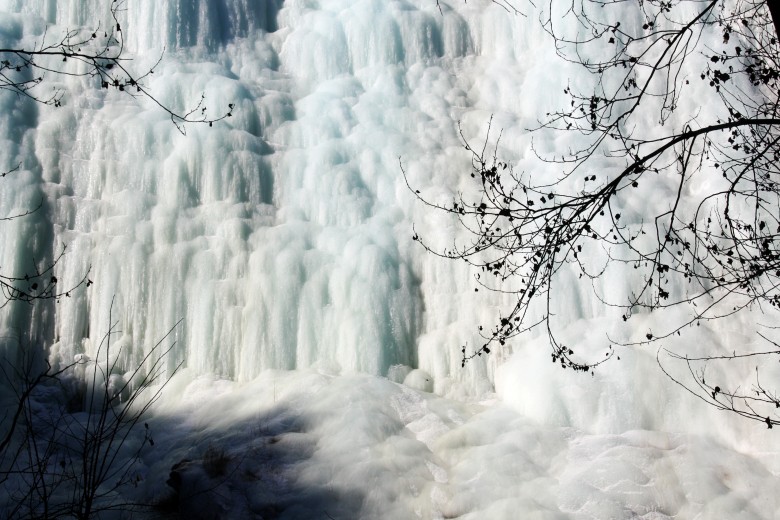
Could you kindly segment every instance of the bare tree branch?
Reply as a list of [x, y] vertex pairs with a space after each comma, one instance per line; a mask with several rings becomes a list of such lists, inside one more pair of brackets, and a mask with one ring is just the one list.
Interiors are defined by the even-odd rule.
[[[577, 272], [582, 283], [591, 283], [596, 298], [607, 308], [620, 309], [625, 323], [638, 313], [684, 308], [683, 319], [664, 330], [646, 332], [643, 339], [622, 344], [639, 346], [663, 340], [700, 321], [726, 319], [744, 310], [780, 309], [780, 50], [776, 3], [762, 0], [647, 0], [631, 6], [619, 0], [577, 0], [569, 3], [551, 0], [541, 21], [562, 60], [577, 65], [585, 74], [564, 89], [565, 108], [547, 114], [531, 132], [575, 136], [580, 147], [548, 156], [534, 149], [540, 169], [553, 164], [565, 169], [558, 178], [515, 171], [512, 165], [487, 151], [491, 130], [477, 149], [460, 133], [471, 160], [471, 170], [463, 173], [468, 187], [448, 204], [433, 203], [406, 181], [410, 190], [427, 208], [456, 216], [465, 237], [451, 247], [438, 250], [416, 232], [413, 237], [428, 251], [445, 259], [464, 261], [478, 270], [477, 285], [516, 297], [514, 307], [501, 314], [489, 331], [480, 330], [485, 343], [471, 353], [462, 348], [463, 364], [506, 343], [536, 324], [544, 324], [550, 340], [552, 361], [584, 373], [612, 358], [614, 341], [610, 340], [603, 358], [585, 359], [557, 338], [553, 321], [556, 295], [552, 288], [564, 270]], [[778, 399], [758, 382], [746, 393], [736, 385], [709, 386], [703, 377], [707, 363], [746, 358], [760, 360], [778, 353], [774, 350], [706, 356], [671, 355], [671, 359], [686, 364], [692, 384], [684, 383], [661, 367], [670, 378], [709, 404], [770, 426], [776, 423], [764, 406], [775, 407]], [[657, 178], [675, 189], [667, 201], [639, 216], [622, 216], [623, 202], [633, 191], [653, 201], [658, 196], [647, 190]], [[628, 298], [614, 299], [596, 289], [596, 282], [620, 265], [637, 272]], [[688, 101], [694, 81], [709, 91], [715, 104], [697, 112], [679, 104]], [[642, 28], [619, 22], [628, 9], [636, 9]], [[711, 178], [708, 191], [699, 194], [689, 189], [703, 176]], [[665, 132], [647, 126], [648, 119], [664, 126]], [[579, 27], [577, 34], [564, 34], [560, 28]]]

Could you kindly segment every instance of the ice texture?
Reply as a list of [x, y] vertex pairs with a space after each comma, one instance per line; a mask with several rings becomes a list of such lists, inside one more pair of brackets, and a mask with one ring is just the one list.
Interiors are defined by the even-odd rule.
[[[143, 72], [162, 58], [147, 82], [154, 97], [177, 110], [187, 110], [203, 93], [212, 116], [235, 104], [231, 117], [213, 126], [187, 125], [184, 136], [151, 101], [100, 88], [94, 79], [49, 77], [66, 91], [61, 108], [41, 106], [0, 91], [0, 169], [22, 168], [1, 181], [0, 217], [43, 204], [40, 212], [1, 224], [0, 263], [4, 273], [23, 273], [52, 259], [65, 244], [68, 252], [55, 270], [62, 286], [73, 285], [88, 271], [93, 284], [54, 304], [8, 306], [0, 315], [0, 350], [7, 360], [19, 359], [31, 347], [57, 366], [82, 356], [93, 357], [113, 318], [122, 332], [117, 371], [131, 370], [179, 318], [169, 369], [184, 361], [150, 421], [159, 438], [153, 453], [146, 454], [141, 500], [160, 498], [172, 466], [188, 458], [181, 475], [191, 489], [216, 490], [205, 503], [185, 500], [184, 511], [239, 517], [330, 518], [773, 518], [780, 507], [780, 461], [773, 432], [705, 407], [659, 373], [655, 348], [628, 350], [593, 375], [564, 372], [550, 362], [546, 336], [536, 331], [461, 368], [461, 347], [479, 345], [478, 325], [490, 326], [512, 298], [475, 289], [474, 273], [463, 264], [428, 255], [412, 240], [412, 225], [434, 247], [448, 247], [459, 234], [455, 221], [416, 202], [400, 171], [432, 201], [445, 202], [468, 185], [469, 158], [457, 129], [472, 143], [482, 143], [493, 116], [492, 146], [501, 129], [500, 155], [521, 168], [534, 164], [527, 129], [562, 100], [557, 95], [579, 71], [561, 62], [530, 4], [527, 16], [514, 15], [486, 0], [436, 2], [432, 0], [127, 0], [120, 15], [132, 68]], [[0, 46], [27, 46], [68, 29], [107, 23], [109, 2], [102, 0], [0, 0]], [[556, 324], [578, 351], [601, 356], [610, 336], [624, 340], [653, 326], [652, 317], [637, 316], [628, 330], [594, 298], [593, 288], [565, 272], [555, 288]], [[725, 324], [706, 324], [668, 347], [720, 353], [759, 344], [750, 332], [759, 318], [747, 314]], [[202, 465], [209, 446], [227, 455], [232, 473], [215, 482]], [[632, 272], [611, 271], [594, 289], [614, 295], [629, 294]], [[572, 137], [539, 136], [533, 145], [543, 154], [570, 147]], [[640, 197], [624, 200], [626, 219], [636, 218], [650, 202]]]

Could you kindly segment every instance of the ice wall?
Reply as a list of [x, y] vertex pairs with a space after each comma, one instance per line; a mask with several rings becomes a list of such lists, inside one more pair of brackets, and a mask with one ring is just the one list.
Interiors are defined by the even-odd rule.
[[[514, 16], [483, 1], [439, 12], [434, 2], [355, 1], [300, 2], [197, 1], [133, 1], [125, 2], [119, 18], [137, 70], [148, 68], [165, 52], [149, 84], [158, 100], [182, 110], [204, 93], [212, 112], [222, 112], [230, 102], [237, 104], [233, 117], [211, 128], [189, 125], [185, 137], [150, 102], [96, 89], [93, 81], [51, 78], [66, 87], [65, 106], [55, 110], [3, 95], [3, 166], [24, 157], [24, 170], [3, 191], [3, 211], [27, 207], [43, 195], [46, 211], [3, 227], [2, 268], [23, 271], [33, 258], [41, 264], [67, 243], [69, 252], [57, 269], [61, 283], [75, 283], [88, 268], [94, 284], [45, 309], [47, 328], [33, 333], [34, 340], [51, 346], [52, 360], [69, 360], [81, 352], [91, 356], [108, 327], [110, 306], [122, 332], [121, 365], [131, 366], [181, 317], [174, 362], [182, 359], [194, 371], [247, 380], [266, 368], [316, 368], [384, 374], [393, 363], [420, 367], [434, 374], [439, 390], [448, 391], [458, 381], [479, 392], [489, 388], [492, 369], [480, 362], [460, 371], [459, 345], [474, 339], [475, 325], [494, 316], [497, 300], [459, 297], [473, 291], [473, 280], [463, 267], [426, 256], [410, 241], [412, 221], [442, 244], [452, 239], [452, 223], [417, 208], [401, 177], [401, 163], [412, 181], [441, 198], [454, 192], [468, 160], [457, 135], [456, 121], [463, 118], [468, 134], [481, 139], [490, 112], [522, 109], [523, 60], [536, 60], [528, 45], [532, 38]], [[6, 1], [1, 33], [7, 44], [31, 45], [47, 30], [49, 39], [67, 28], [107, 23], [107, 2]], [[7, 315], [2, 327], [22, 339], [29, 317]]]
[[[512, 302], [494, 294], [474, 293], [474, 275], [462, 265], [425, 254], [411, 239], [412, 225], [433, 245], [448, 246], [456, 235], [456, 223], [415, 203], [401, 176], [401, 167], [429, 199], [444, 202], [466, 185], [469, 157], [458, 134], [457, 120], [472, 142], [484, 139], [491, 114], [494, 129], [503, 129], [500, 154], [522, 166], [531, 155], [528, 130], [545, 111], [560, 104], [557, 94], [576, 71], [555, 57], [555, 51], [533, 13], [524, 18], [487, 1], [443, 2], [441, 13], [433, 0], [128, 0], [119, 13], [134, 69], [143, 72], [164, 57], [149, 80], [151, 91], [161, 102], [180, 110], [195, 104], [203, 92], [213, 115], [236, 103], [232, 117], [211, 127], [188, 125], [183, 136], [150, 101], [101, 90], [90, 79], [50, 78], [66, 89], [63, 108], [44, 107], [0, 93], [0, 168], [22, 163], [21, 172], [1, 182], [0, 207], [4, 216], [44, 201], [43, 210], [25, 219], [2, 223], [0, 262], [4, 272], [23, 272], [35, 262], [45, 264], [66, 243], [69, 252], [57, 267], [61, 285], [76, 283], [88, 269], [93, 285], [36, 311], [20, 306], [0, 316], [5, 353], [18, 352], [23, 343], [45, 344], [54, 362], [93, 355], [109, 324], [109, 311], [122, 331], [120, 365], [130, 367], [180, 318], [171, 365], [181, 361], [194, 372], [249, 381], [265, 369], [315, 367], [325, 372], [365, 372], [384, 376], [397, 363], [421, 368], [432, 374], [437, 393], [480, 394], [493, 388], [495, 369], [513, 350], [539, 352], [520, 356], [504, 368], [499, 383], [518, 407], [543, 421], [553, 415], [565, 423], [586, 412], [588, 417], [602, 418], [606, 428], [652, 426], [677, 389], [661, 389], [663, 377], [636, 378], [654, 368], [654, 352], [639, 353], [601, 395], [619, 397], [639, 381], [657, 392], [635, 394], [636, 417], [620, 415], [616, 402], [600, 395], [597, 385], [585, 390], [570, 375], [550, 372], [545, 340], [532, 334], [488, 358], [460, 368], [460, 346], [479, 344], [476, 327], [491, 324], [502, 307]], [[0, 0], [0, 40], [7, 45], [30, 45], [74, 26], [93, 26], [108, 20], [107, 1]], [[556, 301], [557, 319], [570, 338], [602, 348], [615, 323], [584, 321], [604, 312], [588, 286], [563, 276]], [[567, 136], [535, 140], [538, 152], [555, 152], [572, 144]], [[604, 281], [599, 291], [626, 291], [626, 276], [619, 274]], [[579, 391], [593, 393], [592, 410], [578, 406]], [[626, 201], [627, 215], [641, 213], [643, 200]], [[561, 403], [546, 408], [533, 395], [550, 395]]]

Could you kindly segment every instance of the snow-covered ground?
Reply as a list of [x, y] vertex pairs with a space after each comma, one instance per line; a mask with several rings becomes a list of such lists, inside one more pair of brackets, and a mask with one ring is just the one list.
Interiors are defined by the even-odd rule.
[[[534, 331], [503, 350], [460, 367], [460, 345], [479, 345], [478, 325], [490, 325], [510, 299], [474, 289], [474, 275], [463, 265], [427, 255], [411, 240], [412, 226], [434, 245], [449, 245], [457, 232], [452, 221], [414, 202], [400, 171], [431, 200], [446, 201], [467, 183], [469, 159], [458, 134], [458, 120], [467, 139], [482, 142], [490, 117], [503, 132], [499, 152], [521, 170], [534, 165], [527, 128], [562, 101], [559, 96], [568, 80], [588, 81], [558, 59], [531, 6], [517, 16], [485, 0], [442, 2], [441, 13], [433, 0], [192, 0], [129, 0], [120, 18], [135, 69], [142, 71], [164, 56], [148, 81], [154, 95], [178, 110], [193, 105], [203, 92], [213, 115], [234, 103], [233, 117], [210, 128], [189, 124], [183, 136], [151, 102], [96, 88], [91, 80], [66, 77], [63, 108], [40, 107], [0, 91], [0, 169], [22, 164], [20, 173], [2, 180], [0, 207], [4, 216], [46, 202], [45, 211], [0, 225], [0, 267], [19, 273], [67, 243], [69, 251], [57, 268], [61, 285], [77, 282], [89, 267], [92, 284], [54, 306], [5, 308], [0, 316], [3, 357], [13, 360], [25, 340], [46, 346], [53, 365], [94, 354], [114, 315], [122, 332], [116, 371], [131, 370], [176, 321], [183, 318], [168, 367], [184, 362], [148, 420], [156, 444], [141, 455], [138, 486], [126, 492], [143, 503], [169, 501], [189, 518], [594, 518], [775, 518], [780, 507], [780, 461], [776, 432], [707, 407], [662, 376], [653, 349], [626, 349], [594, 375], [563, 372], [551, 363], [545, 337]], [[638, 315], [627, 325], [605, 313], [590, 288], [564, 276], [556, 302], [556, 324], [578, 351], [602, 356], [608, 338], [629, 339], [658, 325], [651, 317]], [[4, 48], [34, 42], [68, 28], [106, 23], [106, 1], [0, 0], [0, 42]], [[691, 353], [760, 348], [751, 330], [773, 317], [747, 315], [692, 330], [664, 347]], [[728, 374], [750, 386], [753, 368], [735, 364], [711, 368], [714, 378]], [[534, 149], [547, 153], [570, 146], [571, 138], [537, 135]], [[607, 277], [599, 291], [627, 292], [630, 277]], [[626, 218], [638, 217], [647, 199], [626, 199]], [[182, 482], [179, 499], [166, 483], [175, 464]], [[779, 375], [767, 368], [767, 382]]]
[[[496, 399], [469, 403], [447, 399], [372, 375], [332, 376], [312, 371], [268, 372], [247, 385], [202, 377], [187, 383], [175, 381], [169, 393], [178, 395], [161, 406], [152, 427], [156, 443], [144, 460], [149, 468], [142, 493], [159, 500], [172, 492], [160, 483], [177, 462], [189, 460], [180, 470], [186, 489], [179, 498], [187, 518], [214, 518], [218, 512], [226, 518], [474, 518], [666, 519], [670, 518], [774, 518], [780, 506], [777, 477], [778, 456], [746, 444], [742, 449], [706, 434], [629, 429], [616, 433], [595, 433], [571, 426], [541, 425]], [[223, 472], [207, 471], [215, 451], [227, 460]]]

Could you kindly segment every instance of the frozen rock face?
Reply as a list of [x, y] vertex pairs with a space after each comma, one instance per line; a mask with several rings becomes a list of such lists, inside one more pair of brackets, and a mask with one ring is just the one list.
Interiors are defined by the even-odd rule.
[[[437, 198], [452, 196], [468, 163], [455, 122], [462, 119], [466, 135], [482, 138], [490, 112], [517, 108], [517, 96], [502, 96], [501, 89], [521, 86], [532, 55], [526, 44], [535, 28], [482, 1], [439, 12], [434, 2], [371, 1], [281, 2], [214, 1], [186, 2], [133, 0], [119, 14], [134, 70], [147, 71], [162, 56], [147, 84], [160, 101], [183, 112], [203, 95], [213, 116], [235, 103], [232, 117], [211, 127], [188, 125], [184, 136], [152, 102], [99, 89], [88, 79], [55, 78], [66, 91], [64, 106], [56, 110], [2, 95], [3, 168], [23, 159], [23, 171], [3, 187], [3, 214], [45, 200], [44, 210], [21, 222], [4, 225], [0, 253], [3, 269], [19, 272], [53, 257], [65, 243], [69, 252], [56, 269], [61, 284], [74, 284], [88, 271], [94, 285], [42, 310], [41, 326], [31, 331], [26, 309], [3, 317], [2, 327], [19, 342], [30, 336], [48, 345], [55, 364], [94, 353], [109, 324], [110, 309], [124, 337], [119, 369], [133, 365], [182, 317], [170, 366], [182, 361], [197, 371], [247, 381], [266, 368], [294, 369], [315, 366], [325, 370], [385, 374], [394, 363], [421, 368], [433, 375], [440, 391], [481, 392], [491, 389], [492, 367], [480, 362], [460, 370], [460, 344], [479, 342], [474, 333], [478, 322], [494, 318], [497, 298], [472, 298], [473, 277], [465, 267], [427, 256], [410, 241], [413, 223], [439, 245], [452, 241], [452, 223], [417, 207], [403, 180], [401, 164], [412, 182]], [[69, 28], [107, 23], [106, 1], [77, 2], [0, 2], [5, 14], [0, 36], [7, 45], [33, 45], [46, 30], [49, 39]]]
[[[655, 370], [654, 352], [635, 351], [600, 384], [586, 386], [549, 366], [547, 338], [538, 330], [461, 368], [461, 348], [479, 346], [478, 325], [490, 327], [512, 299], [476, 288], [475, 274], [463, 264], [428, 255], [412, 239], [413, 229], [436, 248], [452, 246], [458, 223], [416, 202], [401, 173], [432, 202], [446, 203], [468, 186], [470, 161], [458, 131], [472, 143], [482, 143], [493, 114], [492, 146], [503, 128], [497, 153], [522, 169], [533, 159], [527, 129], [560, 101], [554, 93], [579, 72], [560, 61], [535, 16], [514, 16], [488, 0], [442, 3], [441, 13], [434, 0], [210, 1], [129, 0], [119, 15], [134, 71], [155, 70], [146, 83], [157, 100], [181, 112], [196, 105], [202, 93], [212, 116], [222, 114], [232, 102], [232, 116], [212, 126], [187, 125], [184, 136], [152, 101], [101, 89], [90, 78], [49, 78], [65, 90], [64, 107], [54, 109], [0, 93], [0, 169], [21, 168], [1, 182], [0, 215], [11, 215], [43, 203], [38, 213], [0, 225], [0, 265], [5, 273], [20, 273], [47, 263], [67, 244], [67, 253], [55, 270], [62, 286], [74, 285], [86, 274], [94, 283], [55, 303], [38, 307], [14, 306], [0, 316], [0, 347], [9, 358], [22, 353], [21, 344], [42, 345], [54, 365], [95, 354], [112, 321], [120, 332], [112, 355], [119, 375], [131, 369], [177, 321], [176, 345], [167, 360], [170, 370], [182, 361], [192, 374], [208, 374], [241, 382], [255, 379], [263, 370], [315, 368], [323, 373], [368, 373], [403, 382], [408, 376], [392, 366], [420, 369], [431, 377], [419, 388], [450, 396], [480, 396], [495, 389], [539, 421], [576, 422], [608, 430], [679, 423], [686, 406], [666, 406], [678, 392], [644, 370]], [[29, 46], [73, 27], [108, 23], [106, 1], [0, 0], [0, 42], [5, 46]], [[573, 274], [563, 272], [553, 310], [563, 333], [582, 350], [602, 349], [609, 337], [620, 336], [620, 319], [598, 318], [605, 308]], [[738, 326], [702, 335], [698, 345], [731, 351], [730, 341], [741, 340]], [[573, 145], [571, 141], [538, 134], [533, 146], [542, 153]], [[622, 415], [617, 401], [639, 382], [654, 392], [632, 393], [636, 410]], [[625, 294], [629, 275], [602, 280], [599, 293]], [[554, 396], [555, 406], [540, 405], [536, 395]], [[643, 200], [626, 198], [626, 207], [642, 208]], [[497, 375], [495, 367], [514, 356]]]
[[[68, 248], [55, 273], [64, 288], [87, 276], [95, 283], [46, 306], [9, 305], [0, 315], [0, 356], [17, 363], [34, 346], [55, 365], [80, 360], [80, 369], [112, 367], [109, 382], [116, 390], [178, 320], [168, 368], [184, 363], [148, 419], [156, 441], [138, 459], [139, 481], [121, 492], [139, 503], [167, 504], [186, 518], [717, 518], [771, 518], [777, 509], [777, 431], [733, 420], [680, 391], [657, 369], [654, 350], [625, 349], [614, 363], [592, 375], [564, 372], [550, 362], [548, 337], [538, 330], [461, 368], [461, 348], [479, 346], [478, 325], [489, 327], [512, 300], [480, 289], [465, 265], [428, 255], [412, 240], [413, 229], [435, 247], [451, 247], [458, 223], [416, 203], [401, 173], [431, 201], [444, 204], [467, 185], [470, 160], [459, 134], [481, 145], [493, 115], [492, 145], [503, 128], [498, 154], [521, 169], [534, 162], [527, 129], [561, 101], [557, 96], [568, 82], [586, 80], [558, 59], [535, 15], [514, 16], [488, 0], [428, 0], [127, 0], [119, 16], [134, 71], [155, 70], [146, 83], [158, 100], [182, 112], [204, 96], [212, 116], [235, 104], [232, 116], [211, 127], [188, 125], [184, 136], [150, 100], [131, 98], [79, 78], [49, 78], [66, 91], [63, 108], [43, 107], [0, 91], [0, 172], [20, 165], [19, 171], [0, 180], [0, 218], [42, 205], [31, 217], [0, 223], [0, 270], [18, 274], [51, 261], [66, 243]], [[0, 46], [30, 46], [70, 28], [108, 23], [108, 0], [0, 0]], [[563, 273], [553, 305], [561, 332], [580, 350], [602, 352], [606, 335], [619, 336], [621, 320], [607, 318], [590, 285], [577, 283], [577, 273]], [[736, 345], [750, 347], [748, 319], [664, 344], [730, 352]], [[604, 280], [600, 292], [626, 293], [632, 272]], [[534, 149], [552, 153], [577, 142], [538, 136]], [[637, 196], [624, 202], [638, 214], [647, 202]], [[636, 315], [632, 326], [644, 334], [650, 318]], [[4, 404], [16, 405], [16, 394], [0, 392]], [[100, 344], [115, 323], [110, 350]], [[622, 21], [641, 25], [638, 14]]]

